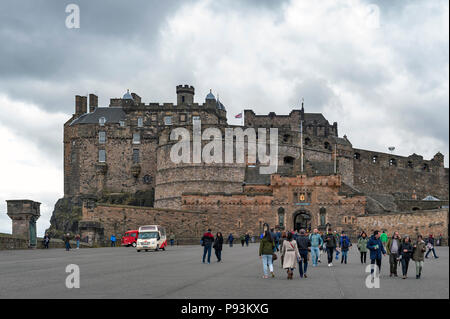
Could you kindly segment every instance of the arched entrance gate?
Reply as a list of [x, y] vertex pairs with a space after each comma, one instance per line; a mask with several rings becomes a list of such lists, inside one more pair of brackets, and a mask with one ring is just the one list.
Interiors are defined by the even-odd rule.
[[293, 215], [294, 230], [295, 230], [299, 231], [300, 229], [311, 230], [311, 215], [308, 211], [304, 210], [299, 210], [301, 211], [296, 211]]

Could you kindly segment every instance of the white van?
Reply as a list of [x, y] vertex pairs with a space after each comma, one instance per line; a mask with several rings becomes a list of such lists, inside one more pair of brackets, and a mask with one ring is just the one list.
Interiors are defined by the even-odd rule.
[[136, 249], [138, 253], [142, 250], [148, 251], [150, 249], [158, 250], [160, 249], [165, 250], [165, 247], [167, 247], [167, 240], [165, 228], [158, 225], [148, 225], [139, 227], [139, 231], [138, 238], [136, 244]]

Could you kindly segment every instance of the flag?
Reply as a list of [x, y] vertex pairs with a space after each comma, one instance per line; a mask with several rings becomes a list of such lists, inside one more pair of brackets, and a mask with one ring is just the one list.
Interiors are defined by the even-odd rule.
[[235, 118], [242, 118], [242, 112], [236, 115], [235, 114]]

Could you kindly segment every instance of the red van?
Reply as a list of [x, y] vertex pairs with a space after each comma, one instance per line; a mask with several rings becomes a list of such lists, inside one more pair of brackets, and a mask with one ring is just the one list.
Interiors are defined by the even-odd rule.
[[139, 232], [138, 230], [130, 230], [125, 233], [121, 240], [121, 245], [124, 246], [129, 246], [136, 247], [136, 244]]

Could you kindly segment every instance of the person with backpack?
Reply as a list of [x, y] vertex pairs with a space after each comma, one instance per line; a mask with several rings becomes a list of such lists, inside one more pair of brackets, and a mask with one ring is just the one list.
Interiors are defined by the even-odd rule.
[[243, 233], [240, 237], [240, 239], [242, 247], [244, 247], [245, 241], [245, 236]]
[[214, 237], [211, 232], [211, 229], [208, 229], [207, 232], [204, 233], [201, 239], [202, 244], [203, 248], [204, 246], [203, 253], [202, 263], [205, 263], [205, 259], [206, 255], [208, 255], [207, 259], [207, 263], [210, 264], [211, 248], [214, 241]]
[[360, 257], [361, 261], [362, 264], [366, 264], [367, 250], [367, 243], [369, 239], [368, 240], [367, 234], [363, 231], [359, 237], [357, 247], [360, 253]]
[[313, 267], [316, 267], [318, 265], [318, 261], [320, 257], [320, 251], [323, 244], [323, 240], [321, 236], [318, 232], [318, 229], [314, 229], [312, 234], [309, 235], [309, 237], [311, 248], [311, 256], [313, 264]]
[[417, 240], [413, 247], [412, 259], [414, 260], [416, 268], [416, 279], [420, 279], [424, 263], [424, 256], [426, 249], [426, 245], [424, 241], [422, 235], [418, 235]]
[[394, 276], [397, 277], [397, 267], [400, 254], [401, 239], [400, 238], [399, 234], [396, 230], [393, 235], [388, 241], [386, 245], [386, 249], [388, 256], [389, 254], [390, 272], [390, 277]]
[[335, 248], [336, 250], [337, 244], [336, 238], [332, 231], [330, 227], [325, 235], [325, 237], [324, 241], [326, 245], [326, 249], [328, 258], [328, 266], [331, 267], [334, 265], [332, 263], [333, 259], [333, 255]]
[[246, 234], [245, 235], [245, 241], [247, 248], [249, 246], [250, 236], [248, 233]]
[[300, 278], [307, 278], [308, 255], [311, 245], [309, 238], [306, 234], [304, 229], [301, 229], [298, 237], [297, 240], [296, 239], [299, 255], [299, 268]]
[[347, 263], [347, 259], [349, 247], [352, 246], [352, 245], [349, 238], [344, 231], [341, 232], [340, 242], [339, 247], [340, 245], [342, 257], [341, 258], [341, 264], [345, 262], [346, 265]]
[[[382, 243], [380, 239], [380, 234], [378, 230], [375, 230], [373, 234], [370, 238], [366, 246], [370, 251], [371, 266], [376, 264], [378, 268], [378, 274], [380, 275], [381, 273], [382, 255], [386, 256], [386, 252]], [[374, 280], [374, 266], [372, 266], [371, 273], [371, 281], [373, 284]]]
[[292, 281], [293, 275], [293, 270], [295, 269], [296, 265], [300, 258], [296, 240], [290, 231], [287, 235], [287, 239], [283, 242], [282, 251], [281, 253], [283, 262], [282, 265], [283, 269], [287, 269], [287, 279]]
[[439, 258], [436, 254], [435, 250], [434, 245], [435, 244], [434, 239], [432, 234], [430, 234], [427, 241], [427, 246], [428, 250], [425, 256], [426, 260], [427, 259], [430, 252], [434, 252], [433, 253], [434, 258]]
[[217, 262], [221, 262], [221, 256], [223, 245], [223, 237], [221, 232], [217, 232], [213, 247], [215, 251], [215, 254], [217, 258]]
[[64, 235], [63, 239], [65, 244], [66, 251], [69, 251], [71, 249], [70, 242], [71, 236], [70, 238], [70, 233], [66, 233], [68, 234]]
[[229, 247], [233, 247], [233, 242], [234, 238], [231, 232], [228, 237], [228, 239]]
[[273, 269], [273, 253], [275, 246], [275, 244], [270, 232], [269, 229], [265, 229], [264, 235], [260, 242], [259, 252], [259, 256], [262, 261], [263, 265], [263, 274], [264, 272], [263, 278], [267, 279], [268, 277], [268, 269], [273, 277], [275, 277]]
[[399, 253], [399, 257], [401, 260], [403, 279], [406, 279], [407, 277], [408, 268], [410, 260], [412, 255], [413, 249], [409, 236], [406, 236], [403, 240], [400, 246]]

